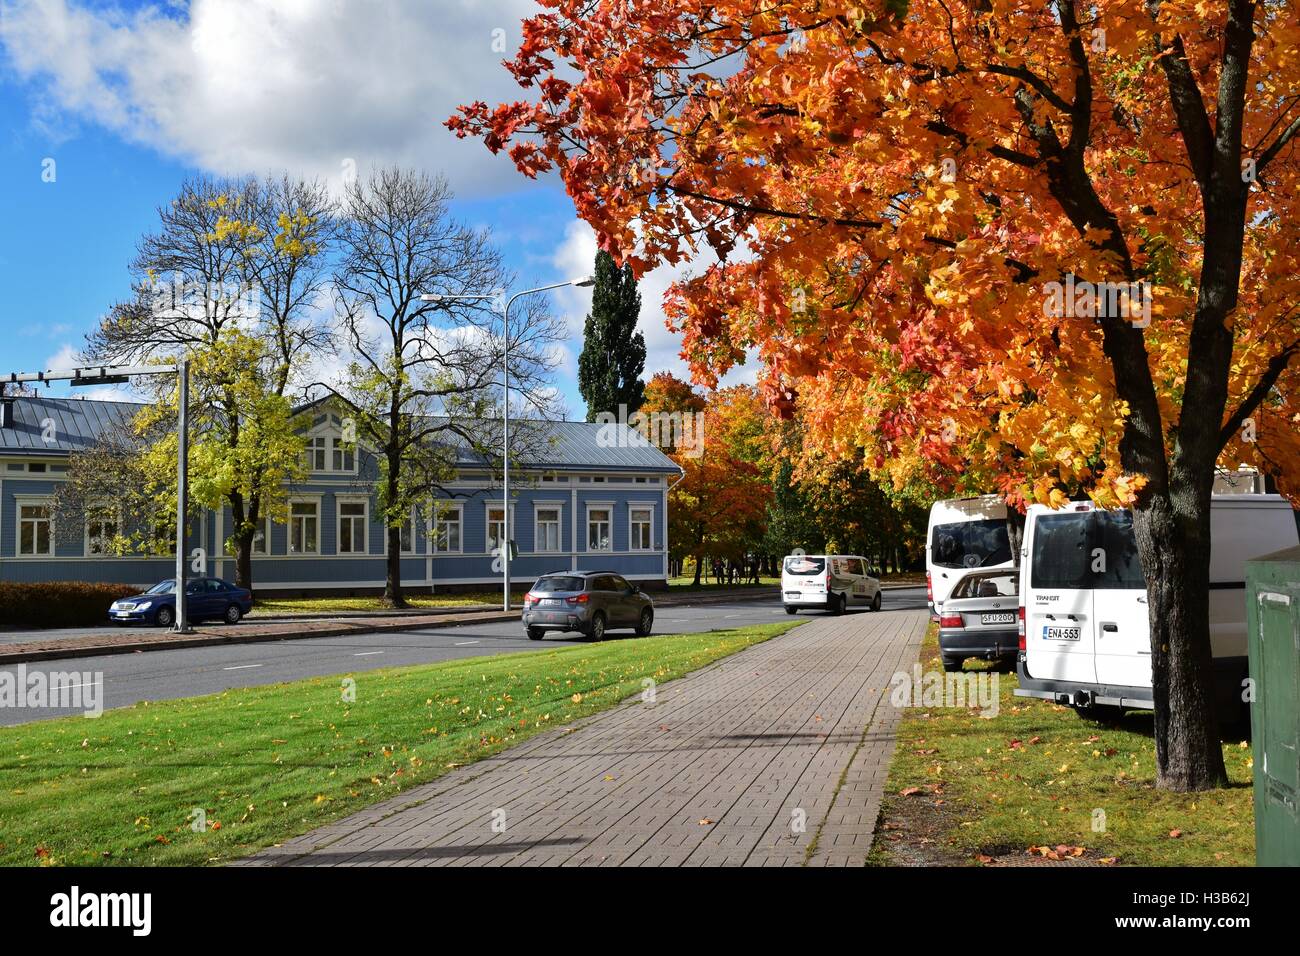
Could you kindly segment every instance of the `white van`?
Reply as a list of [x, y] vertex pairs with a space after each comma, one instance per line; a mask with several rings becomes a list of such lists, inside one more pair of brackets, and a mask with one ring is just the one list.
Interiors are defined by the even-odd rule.
[[933, 611], [937, 614], [941, 611], [942, 604], [958, 581], [974, 568], [999, 569], [1015, 567], [1015, 562], [1008, 536], [1006, 504], [994, 494], [976, 497], [935, 501], [930, 510], [926, 554], [927, 598]]
[[[1105, 511], [1088, 502], [1074, 502], [1057, 511], [1037, 504], [1027, 511], [1020, 574], [1020, 640], [1018, 696], [1046, 698], [1092, 714], [1099, 708], [1152, 708], [1153, 704], [1147, 595], [1129, 511]], [[1247, 674], [1245, 563], [1248, 559], [1297, 545], [1300, 522], [1287, 500], [1278, 495], [1234, 494], [1212, 496], [1209, 614], [1220, 714], [1230, 720], [1240, 706], [1241, 681]]]
[[808, 555], [797, 554], [784, 557], [781, 584], [783, 605], [787, 614], [796, 614], [800, 608], [820, 608], [843, 614], [850, 605], [864, 605], [877, 612], [881, 605], [881, 587], [878, 571], [871, 567], [865, 559], [856, 555]]

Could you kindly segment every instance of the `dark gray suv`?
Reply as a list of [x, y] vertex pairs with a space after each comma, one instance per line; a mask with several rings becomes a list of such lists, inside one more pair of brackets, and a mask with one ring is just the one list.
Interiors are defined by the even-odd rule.
[[525, 597], [522, 617], [529, 639], [540, 640], [549, 631], [577, 631], [594, 640], [602, 640], [607, 629], [632, 628], [639, 637], [651, 634], [654, 616], [653, 603], [650, 597], [617, 573], [604, 571], [561, 571], [542, 576]]

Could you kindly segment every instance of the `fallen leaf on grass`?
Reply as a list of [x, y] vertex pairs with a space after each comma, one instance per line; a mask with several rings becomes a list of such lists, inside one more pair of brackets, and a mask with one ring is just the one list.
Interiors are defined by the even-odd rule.
[[1176, 839], [1180, 838], [1184, 834], [1180, 829], [1174, 828], [1169, 833], [1169, 837]]
[[923, 792], [921, 787], [914, 786], [912, 787], [907, 787], [900, 791], [900, 796], [912, 796]]

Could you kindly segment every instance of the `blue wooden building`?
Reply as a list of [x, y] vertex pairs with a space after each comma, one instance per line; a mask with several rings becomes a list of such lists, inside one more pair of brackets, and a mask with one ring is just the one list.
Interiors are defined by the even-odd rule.
[[[574, 422], [541, 423], [544, 440], [533, 443], [543, 450], [512, 464], [511, 533], [519, 554], [510, 564], [512, 581], [527, 585], [542, 573], [563, 569], [615, 571], [652, 589], [667, 583], [667, 491], [680, 472], [676, 463], [624, 427]], [[106, 502], [81, 519], [78, 527], [56, 513], [53, 498], [59, 482], [68, 480], [70, 454], [92, 447], [106, 429], [122, 427], [142, 406], [71, 398], [5, 398], [0, 409], [0, 581], [82, 581], [146, 585], [174, 576], [174, 557], [109, 554], [103, 543], [133, 518]], [[382, 589], [385, 577], [385, 527], [375, 518], [375, 461], [362, 445], [354, 450], [342, 440], [346, 411], [330, 400], [299, 407], [300, 429], [307, 441], [308, 480], [289, 488], [289, 515], [285, 524], [265, 520], [254, 545], [253, 582], [259, 593], [370, 593]], [[501, 490], [485, 464], [462, 452], [454, 477], [425, 508], [415, 508], [402, 531], [402, 584], [418, 593], [448, 587], [500, 584], [501, 574], [492, 570], [494, 549], [500, 543], [504, 503]], [[203, 549], [207, 575], [234, 578], [234, 559], [224, 545], [233, 527], [228, 509], [200, 514], [187, 547]]]

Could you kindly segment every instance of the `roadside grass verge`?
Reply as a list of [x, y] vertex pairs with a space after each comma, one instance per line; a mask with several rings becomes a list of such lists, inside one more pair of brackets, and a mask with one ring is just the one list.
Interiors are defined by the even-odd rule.
[[[983, 719], [976, 710], [935, 708], [907, 710], [897, 730], [897, 750], [891, 764], [881, 836], [871, 862], [888, 864], [918, 849], [910, 842], [924, 834], [939, 854], [977, 864], [981, 857], [1024, 856], [1029, 847], [1086, 847], [1088, 859], [1102, 859], [1122, 865], [1176, 866], [1253, 865], [1252, 749], [1241, 741], [1223, 744], [1231, 787], [1211, 792], [1177, 794], [1155, 789], [1153, 725], [1150, 713], [1133, 713], [1110, 725], [1081, 719], [1072, 709], [1041, 700], [1013, 697], [1016, 674], [1000, 673], [999, 716]], [[924, 671], [942, 671], [933, 626], [920, 652]], [[1094, 813], [1104, 813], [1104, 831], [1094, 830]], [[906, 843], [907, 854], [894, 852]]]
[[[227, 861], [328, 823], [545, 731], [611, 707], [643, 689], [644, 677], [662, 683], [788, 631], [797, 621], [706, 633], [614, 640], [565, 648], [356, 673], [354, 702], [345, 701], [343, 675], [228, 691], [216, 695], [136, 705], [106, 712], [98, 719], [71, 717], [0, 729], [0, 865], [192, 865]], [[207, 817], [203, 833], [191, 828], [198, 809]]]
[[[324, 613], [393, 610], [384, 605], [379, 596], [360, 596], [350, 597], [338, 596], [333, 597], [277, 598], [256, 598], [251, 618], [268, 613]], [[503, 597], [502, 590], [453, 594], [421, 595], [407, 593], [406, 602], [413, 608], [452, 608], [487, 604], [500, 607]], [[512, 606], [521, 606], [526, 589], [512, 594]]]

